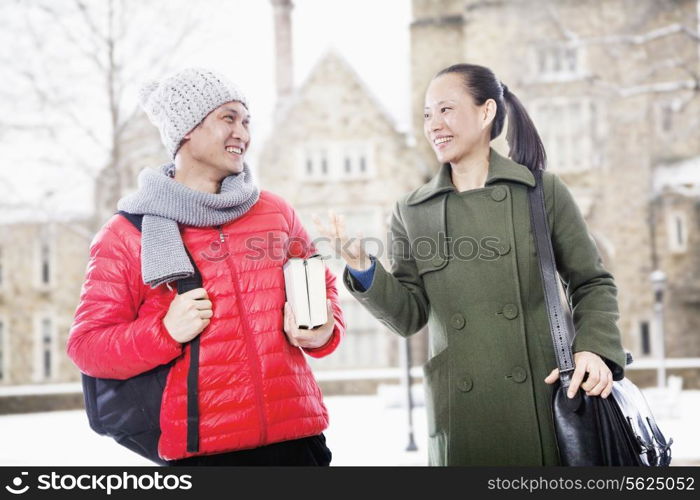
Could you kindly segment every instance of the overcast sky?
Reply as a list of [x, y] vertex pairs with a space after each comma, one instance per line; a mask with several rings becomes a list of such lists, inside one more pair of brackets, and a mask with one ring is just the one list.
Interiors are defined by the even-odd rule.
[[[293, 21], [293, 44], [296, 85], [300, 85], [324, 53], [334, 48], [345, 57], [402, 129], [409, 124], [409, 42], [410, 0], [294, 0]], [[199, 19], [198, 27], [176, 55], [177, 67], [196, 65], [217, 69], [237, 83], [248, 97], [254, 122], [253, 142], [259, 146], [269, 132], [275, 96], [274, 77], [273, 13], [268, 0], [210, 0], [198, 2], [175, 1], [165, 2], [163, 12], [150, 27], [154, 41], [159, 37], [168, 36], [168, 28], [182, 18], [190, 16]], [[0, 201], [6, 201], [12, 191], [19, 200], [34, 201], [50, 186], [55, 193], [51, 207], [73, 212], [88, 210], [91, 204], [90, 184], [78, 169], [57, 168], [51, 164], [51, 156], [62, 154], [61, 147], [38, 140], [35, 134], [0, 134]], [[144, 73], [132, 81], [126, 95], [127, 105], [133, 105], [140, 80], [162, 76]], [[99, 92], [99, 88], [90, 88], [90, 82], [65, 81], [63, 85], [80, 87], [88, 105], [91, 93]], [[86, 161], [97, 169], [106, 161], [100, 154], [89, 149], [86, 143]], [[41, 165], [26, 160], [28, 147], [34, 152], [44, 147]], [[17, 103], [7, 101], [12, 94], [0, 93], [3, 109], [17, 109]], [[53, 35], [54, 26], [38, 27], [47, 39]], [[22, 3], [16, 2], [13, 18], [22, 17]], [[62, 142], [76, 146], [68, 129]], [[33, 122], [21, 108], [15, 114]], [[69, 4], [68, 0], [60, 0], [51, 5]], [[5, 16], [0, 25], [13, 22]], [[17, 57], [33, 57], [31, 54], [13, 54]], [[58, 45], [55, 49], [59, 58], [62, 50]]]

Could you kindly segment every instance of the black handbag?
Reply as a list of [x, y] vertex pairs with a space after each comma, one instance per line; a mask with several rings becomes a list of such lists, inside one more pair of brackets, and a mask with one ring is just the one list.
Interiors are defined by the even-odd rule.
[[[98, 378], [82, 374], [82, 383], [86, 410], [90, 426], [96, 433], [111, 437], [123, 446], [160, 465], [168, 465], [169, 462], [161, 458], [158, 453], [158, 442], [161, 434], [160, 423], [160, 408], [168, 374], [173, 364], [171, 362], [125, 380]], [[198, 373], [199, 369], [199, 335], [190, 342], [190, 365], [188, 369], [187, 390], [187, 452], [197, 452], [199, 447]], [[189, 251], [185, 249], [194, 270], [194, 276], [180, 279], [176, 282], [178, 295], [202, 286], [202, 277]], [[118, 211], [140, 231], [142, 223], [142, 215]]]
[[[567, 394], [574, 368], [570, 339], [572, 329], [561, 303], [557, 282], [558, 277], [546, 214], [542, 181], [542, 171], [534, 171], [537, 186], [530, 189], [528, 195], [530, 208], [531, 224], [534, 234], [551, 334], [560, 375], [554, 389], [552, 409], [557, 442], [562, 466], [668, 466], [671, 461], [671, 449], [672, 439], [667, 441], [658, 426], [640, 390], [626, 378], [614, 381], [612, 393], [605, 399], [595, 396], [589, 398], [581, 388], [573, 399], [569, 399]], [[631, 363], [631, 356], [627, 354], [627, 364]]]

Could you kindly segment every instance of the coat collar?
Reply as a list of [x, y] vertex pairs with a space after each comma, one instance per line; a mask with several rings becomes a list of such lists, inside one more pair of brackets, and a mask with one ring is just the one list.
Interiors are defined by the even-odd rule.
[[[498, 181], [512, 181], [521, 183], [531, 187], [535, 186], [535, 178], [529, 169], [501, 155], [491, 147], [490, 152], [488, 175], [485, 184], [487, 186]], [[437, 174], [427, 183], [417, 189], [409, 195], [406, 201], [406, 205], [416, 205], [438, 194], [456, 190], [451, 179], [451, 166], [447, 163], [442, 165]]]

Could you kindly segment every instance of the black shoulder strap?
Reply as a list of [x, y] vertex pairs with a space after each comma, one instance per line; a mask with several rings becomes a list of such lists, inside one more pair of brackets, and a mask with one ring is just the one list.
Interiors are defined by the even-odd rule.
[[[187, 452], [197, 452], [199, 448], [199, 420], [198, 397], [198, 380], [199, 358], [200, 336], [199, 335], [189, 342], [190, 348], [190, 363], [187, 380], [188, 395], [187, 402]], [[194, 270], [194, 274], [190, 277], [180, 279], [176, 282], [178, 294], [182, 294], [190, 290], [202, 287], [202, 279], [201, 274], [189, 250], [185, 247], [186, 252]], [[119, 210], [117, 213], [125, 218], [141, 232], [142, 226], [143, 214], [134, 214]]]
[[541, 169], [534, 172], [537, 186], [528, 190], [531, 224], [533, 230], [546, 306], [550, 329], [562, 385], [568, 387], [574, 367], [572, 352], [569, 341], [572, 337], [561, 302], [557, 282], [557, 271], [546, 212], [542, 175]]
[[125, 218], [141, 232], [142, 224], [143, 214], [134, 214], [119, 210], [117, 213]]

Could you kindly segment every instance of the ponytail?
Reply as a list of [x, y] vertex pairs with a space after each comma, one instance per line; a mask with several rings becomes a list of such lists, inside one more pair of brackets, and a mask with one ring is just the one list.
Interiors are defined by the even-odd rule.
[[482, 66], [469, 64], [456, 64], [437, 73], [435, 77], [450, 73], [457, 73], [463, 78], [467, 91], [472, 97], [477, 105], [482, 105], [489, 99], [493, 99], [497, 105], [497, 112], [492, 124], [490, 139], [493, 140], [501, 134], [505, 122], [506, 112], [509, 118], [506, 137], [509, 147], [509, 157], [516, 162], [526, 166], [532, 171], [546, 169], [546, 152], [541, 139], [531, 119], [519, 99], [503, 84], [497, 80], [493, 72], [488, 68]]
[[543, 143], [531, 118], [518, 98], [510, 92], [506, 85], [502, 84], [504, 100], [507, 108], [508, 124], [506, 139], [509, 146], [509, 157], [516, 162], [526, 166], [531, 170], [544, 170], [546, 166], [546, 153]]

